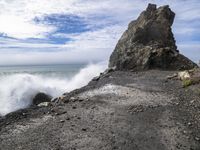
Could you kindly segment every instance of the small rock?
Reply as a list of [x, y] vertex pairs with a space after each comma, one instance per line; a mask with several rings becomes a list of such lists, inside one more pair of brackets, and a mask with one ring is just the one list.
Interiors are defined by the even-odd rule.
[[58, 121], [61, 123], [66, 122], [63, 120]]
[[63, 96], [61, 96], [60, 95], [59, 100], [63, 101], [65, 97]]
[[36, 105], [37, 105], [44, 102], [51, 102], [52, 97], [51, 96], [44, 93], [38, 93], [38, 95], [37, 93], [33, 99], [33, 104]]
[[176, 102], [175, 105], [179, 105], [179, 102]]
[[114, 112], [111, 112], [110, 115], [114, 115]]
[[183, 133], [186, 134], [187, 134], [187, 131], [184, 130]]
[[167, 76], [167, 79], [172, 79], [178, 76], [176, 73], [175, 74]]
[[50, 102], [44, 102], [37, 105], [39, 107], [48, 107], [50, 104]]
[[197, 141], [200, 141], [200, 138], [199, 137], [195, 137], [196, 142]]
[[74, 106], [73, 105], [72, 109], [76, 109], [78, 107]]
[[100, 76], [96, 76], [98, 77], [95, 77], [91, 80], [94, 81], [98, 81], [100, 78]]
[[67, 112], [68, 111], [64, 111], [59, 114], [66, 114]]
[[24, 116], [28, 115], [26, 113], [22, 113], [23, 117]]
[[83, 131], [87, 131], [87, 129], [85, 128], [80, 129]]
[[76, 100], [76, 98], [75, 97], [71, 97], [70, 100], [70, 101], [75, 102]]
[[77, 101], [81, 102], [84, 100], [79, 98], [79, 100]]
[[178, 78], [183, 81], [184, 80], [192, 78], [191, 77], [188, 71], [183, 71], [178, 73]]
[[190, 101], [191, 104], [195, 103], [194, 102], [194, 100]]
[[53, 108], [49, 110], [52, 112], [56, 112], [55, 111]]
[[188, 126], [191, 126], [193, 124], [190, 122], [188, 122]]

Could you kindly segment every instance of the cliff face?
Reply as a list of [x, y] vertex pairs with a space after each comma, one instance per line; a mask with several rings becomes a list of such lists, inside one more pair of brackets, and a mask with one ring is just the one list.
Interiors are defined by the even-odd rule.
[[163, 6], [158, 8], [153, 4], [149, 4], [146, 10], [141, 13], [137, 20], [131, 22], [119, 41], [115, 49], [110, 58], [109, 67], [116, 67], [117, 70], [128, 70], [132, 69], [137, 70], [160, 69], [165, 70], [178, 70], [189, 69], [193, 68], [197, 65], [187, 58], [180, 54], [175, 43], [175, 40], [172, 31], [171, 27], [174, 21], [175, 13], [167, 6]]

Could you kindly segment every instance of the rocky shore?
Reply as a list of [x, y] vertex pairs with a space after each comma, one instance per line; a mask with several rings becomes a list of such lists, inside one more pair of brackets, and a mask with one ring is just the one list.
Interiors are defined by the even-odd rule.
[[[200, 150], [200, 84], [197, 82], [188, 86], [183, 86], [183, 82], [178, 78], [179, 70], [190, 69], [198, 66], [187, 58], [179, 53], [176, 47], [171, 28], [175, 15], [168, 6], [157, 7], [151, 3], [136, 21], [131, 22], [128, 29], [123, 35], [110, 58], [110, 68], [108, 69], [98, 77], [96, 77], [86, 86], [68, 93], [64, 94], [47, 105], [34, 105], [29, 108], [12, 113], [0, 119], [0, 149], [5, 150], [22, 149], [39, 150], [37, 149], [50, 150], [112, 150], [116, 149], [121, 150]], [[189, 77], [184, 76], [188, 81]]]
[[184, 89], [180, 80], [172, 80], [166, 79], [166, 76], [175, 73], [171, 71], [160, 71], [154, 70], [144, 72], [117, 71], [111, 72], [102, 77], [97, 81], [92, 81], [86, 86], [80, 89], [74, 91], [62, 97], [62, 99], [48, 107], [32, 108], [19, 111], [8, 115], [5, 119], [0, 122], [0, 141], [1, 149], [63, 149], [83, 149], [87, 150], [102, 149], [122, 149], [163, 150], [177, 149], [186, 150], [191, 149], [198, 150], [200, 146], [200, 97], [196, 89], [200, 89], [200, 85], [194, 85]]

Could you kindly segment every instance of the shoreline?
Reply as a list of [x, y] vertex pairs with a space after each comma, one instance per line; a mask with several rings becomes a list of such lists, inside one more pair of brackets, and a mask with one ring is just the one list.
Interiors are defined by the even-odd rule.
[[[21, 149], [34, 149], [41, 148], [46, 149], [50, 148], [68, 149], [72, 148], [79, 149], [101, 149], [102, 146], [105, 149], [144, 149], [148, 147], [149, 150], [160, 149], [166, 149], [170, 148], [187, 150], [191, 148], [195, 149], [200, 147], [199, 137], [200, 129], [199, 125], [200, 121], [197, 117], [200, 112], [200, 97], [194, 92], [194, 88], [200, 87], [200, 85], [193, 85], [187, 88], [182, 88], [181, 82], [177, 80], [167, 80], [166, 77], [174, 73], [174, 71], [165, 71], [151, 70], [142, 72], [116, 71], [105, 74], [97, 81], [93, 80], [86, 86], [71, 92], [55, 103], [48, 107], [38, 107], [21, 110], [17, 112], [9, 114], [0, 124], [0, 138], [2, 142], [0, 144], [3, 148], [8, 149], [16, 148], [17, 143], [21, 143]], [[45, 138], [38, 136], [42, 134]], [[34, 141], [32, 144], [27, 141]]]

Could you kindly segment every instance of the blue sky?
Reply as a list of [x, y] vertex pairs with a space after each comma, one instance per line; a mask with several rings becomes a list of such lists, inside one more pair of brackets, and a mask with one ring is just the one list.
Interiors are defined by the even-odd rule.
[[179, 51], [191, 59], [197, 62], [200, 58], [200, 1], [198, 0], [19, 0], [0, 0], [0, 65], [31, 64], [52, 64], [75, 63], [84, 63], [108, 60], [109, 57], [122, 33], [125, 31], [129, 22], [137, 18], [141, 11], [142, 11], [146, 8], [148, 3], [155, 3], [159, 6], [168, 4], [176, 14], [175, 22], [174, 23], [173, 28]]

